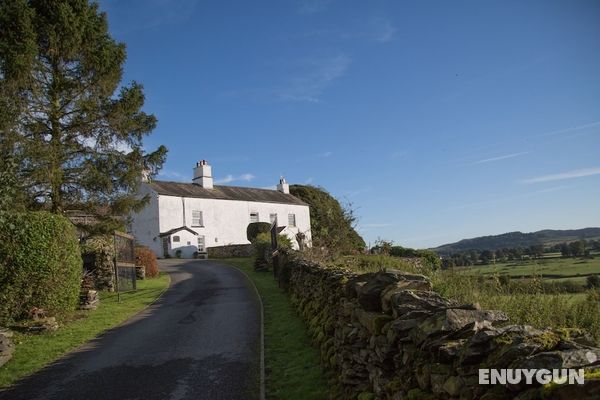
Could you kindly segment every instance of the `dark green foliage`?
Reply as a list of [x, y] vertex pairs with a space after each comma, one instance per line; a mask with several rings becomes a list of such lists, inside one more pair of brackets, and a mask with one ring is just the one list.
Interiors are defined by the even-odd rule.
[[[272, 244], [271, 243], [271, 234], [268, 232], [260, 232], [255, 238], [252, 242], [254, 248], [255, 254], [255, 265], [259, 265], [263, 267], [267, 267], [271, 261]], [[278, 234], [277, 239], [278, 249], [291, 249], [292, 243], [290, 239], [285, 235]]]
[[[126, 57], [125, 46], [110, 38], [106, 15], [98, 11], [98, 4], [87, 0], [16, 0], [0, 2], [0, 146], [3, 153], [13, 154], [18, 167], [15, 171], [21, 192], [27, 194], [28, 205], [37, 204], [58, 213], [73, 208], [96, 212], [103, 209], [102, 215], [123, 215], [142, 206], [147, 199], [137, 199], [133, 196], [143, 171], [155, 174], [164, 162], [167, 150], [163, 146], [149, 154], [144, 153], [142, 139], [154, 129], [157, 118], [142, 111], [144, 100], [142, 86], [134, 81], [128, 85], [120, 84]], [[107, 231], [114, 228], [113, 224], [108, 224]]]
[[587, 283], [587, 287], [591, 289], [592, 288], [600, 288], [600, 275], [591, 275], [586, 278]]
[[437, 268], [441, 266], [441, 261], [439, 256], [434, 252], [430, 250], [417, 249], [407, 248], [400, 246], [390, 246], [389, 251], [389, 255], [397, 257], [413, 257], [420, 258], [426, 263], [428, 267]]
[[0, 325], [23, 316], [33, 307], [43, 308], [50, 313], [58, 313], [74, 309], [78, 303], [82, 266], [82, 261], [74, 226], [64, 217], [44, 212], [30, 212], [5, 214], [0, 226]]
[[250, 223], [247, 227], [247, 239], [251, 242], [253, 242], [260, 233], [266, 233], [270, 232], [271, 226], [272, 225], [266, 222], [252, 222], [254, 223]]
[[101, 290], [114, 291], [114, 259], [115, 255], [114, 242], [114, 237], [110, 235], [99, 235], [87, 238], [81, 245], [81, 251], [86, 262], [85, 266], [87, 270], [91, 271], [95, 288]]
[[356, 252], [362, 252], [365, 247], [365, 243], [361, 236], [354, 230], [355, 217], [350, 207], [343, 207], [336, 199], [323, 189], [308, 185], [292, 185], [290, 188], [290, 193], [309, 204], [310, 208], [312, 243], [314, 247], [326, 247], [330, 252], [346, 254]]

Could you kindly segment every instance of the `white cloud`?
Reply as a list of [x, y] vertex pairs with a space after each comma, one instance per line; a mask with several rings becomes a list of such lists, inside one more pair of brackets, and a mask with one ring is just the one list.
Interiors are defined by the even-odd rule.
[[553, 181], [571, 179], [590, 176], [596, 175], [600, 175], [600, 167], [595, 167], [593, 168], [588, 168], [569, 171], [555, 174], [551, 174], [532, 178], [522, 180], [521, 183], [536, 183]]
[[161, 170], [158, 174], [157, 176], [162, 178], [173, 179], [177, 181], [181, 181], [188, 180], [188, 178], [191, 182], [191, 177], [189, 176], [184, 175], [176, 171], [168, 170]]
[[302, 14], [313, 14], [321, 12], [326, 10], [333, 0], [299, 0], [298, 12]]
[[539, 136], [548, 136], [557, 135], [570, 132], [575, 131], [581, 130], [598, 126], [600, 126], [600, 121], [596, 121], [587, 124], [581, 125], [576, 126], [562, 129], [543, 133], [538, 135]]
[[325, 152], [318, 154], [319, 157], [326, 158], [330, 157], [333, 153], [330, 151], [326, 151], [328, 152]]
[[494, 157], [480, 160], [473, 163], [474, 164], [479, 164], [492, 162], [513, 158], [528, 154], [531, 152], [518, 152], [520, 153], [515, 153]]
[[254, 180], [255, 176], [249, 173], [248, 173], [237, 176], [229, 175], [225, 177], [220, 179], [215, 180], [216, 185], [217, 184], [221, 184], [234, 182], [239, 181], [244, 181], [248, 182]]
[[307, 102], [317, 103], [321, 101], [321, 97], [325, 89], [331, 85], [336, 80], [343, 76], [347, 70], [351, 62], [350, 58], [344, 55], [338, 55], [338, 56], [326, 59], [314, 60], [308, 63], [305, 71], [289, 81], [287, 85], [276, 93], [280, 100], [284, 101]]
[[314, 180], [314, 178], [312, 177], [308, 177], [305, 181], [304, 183], [307, 184], [311, 184]]
[[387, 19], [383, 18], [374, 18], [371, 22], [371, 35], [375, 41], [379, 42], [384, 43], [388, 42], [392, 40], [397, 30], [393, 24]]

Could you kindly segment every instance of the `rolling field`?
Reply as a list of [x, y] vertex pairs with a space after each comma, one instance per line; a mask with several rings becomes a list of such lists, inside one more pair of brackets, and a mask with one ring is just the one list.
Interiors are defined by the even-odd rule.
[[585, 284], [586, 276], [600, 274], [600, 256], [592, 259], [580, 258], [548, 258], [524, 260], [515, 261], [478, 266], [466, 267], [461, 267], [460, 270], [466, 273], [473, 274], [492, 275], [496, 274], [507, 275], [514, 279], [530, 277], [534, 275], [542, 276], [546, 280], [554, 280], [558, 281], [567, 280], [572, 280], [578, 283]]

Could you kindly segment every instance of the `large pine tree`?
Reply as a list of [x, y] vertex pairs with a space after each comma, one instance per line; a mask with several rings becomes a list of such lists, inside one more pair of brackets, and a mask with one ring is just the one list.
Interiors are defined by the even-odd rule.
[[70, 208], [104, 209], [115, 215], [121, 215], [142, 205], [133, 195], [142, 174], [147, 169], [154, 175], [164, 162], [167, 150], [163, 145], [151, 153], [144, 152], [141, 140], [155, 128], [157, 118], [142, 111], [144, 96], [142, 86], [135, 82], [128, 85], [121, 85], [123, 67], [126, 57], [125, 46], [110, 37], [105, 13], [99, 12], [97, 3], [84, 0], [0, 0], [0, 149], [2, 153], [1, 165], [16, 165], [18, 188], [13, 188], [12, 193], [21, 193], [28, 201], [30, 206], [42, 206], [58, 213]]

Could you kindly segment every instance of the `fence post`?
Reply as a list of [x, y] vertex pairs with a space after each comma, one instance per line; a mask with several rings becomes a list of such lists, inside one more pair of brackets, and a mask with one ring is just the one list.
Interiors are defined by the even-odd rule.
[[276, 218], [271, 228], [271, 246], [272, 256], [273, 268], [274, 278], [277, 279], [279, 270], [279, 266], [278, 245], [277, 239], [278, 227], [277, 220]]

